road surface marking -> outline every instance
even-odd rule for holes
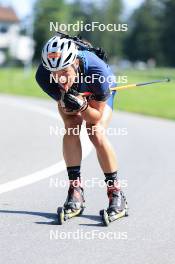
[[[15,180],[13,180],[3,184],[0,184],[0,194],[17,189],[42,180],[59,173],[65,170],[66,166],[64,160],[62,160],[57,163],[44,169],[38,171],[28,175]],[[24,103],[23,99],[9,98],[5,98],[5,100],[2,98],[1,104],[10,105],[10,106],[19,107],[42,115],[56,119],[61,121],[61,117],[56,113],[48,109],[46,109],[42,107],[27,103]],[[88,138],[85,127],[83,125],[81,135],[82,141],[81,139],[83,151],[83,159],[87,157],[90,153],[92,149],[92,145]]]

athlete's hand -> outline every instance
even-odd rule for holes
[[[61,104],[62,108],[68,112],[76,113],[84,111],[87,107],[88,104],[86,98],[81,96],[76,90],[71,89],[71,90],[66,93],[63,93],[62,96],[60,104]]]

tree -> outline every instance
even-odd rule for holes
[[[49,32],[49,23],[51,20],[54,24],[57,22],[61,24],[72,24],[83,21],[83,24],[91,24],[95,21],[106,25],[110,23],[111,24],[116,24],[120,23],[120,16],[122,8],[121,0],[105,0],[97,5],[91,0],[87,1],[79,0],[75,0],[69,3],[64,0],[36,0],[34,7],[34,38],[36,43],[35,58],[36,59],[40,58],[41,50],[43,45],[53,34],[53,32]],[[73,35],[77,35],[79,34],[88,41],[92,42],[95,46],[99,46],[104,48],[107,52],[110,57],[120,54],[121,46],[121,34],[115,31],[111,32],[105,31],[102,32],[96,29],[95,31],[72,32],[74,30],[66,32]]]
[[[162,6],[159,1],[153,0],[146,0],[133,14],[130,20],[129,24],[131,29],[125,41],[125,52],[128,58],[133,61],[137,60],[141,60],[146,61],[150,58],[156,59],[157,63],[162,63],[164,58],[162,54],[161,31],[162,33],[162,18],[163,10]]]
[[[69,13],[68,7],[69,7],[65,2],[64,0],[54,1],[56,0],[37,0],[34,6],[34,39],[36,43],[35,52],[35,57],[36,59],[40,58],[41,50],[41,49],[44,44],[49,38],[55,34],[55,32],[51,32],[50,29],[50,22],[59,23],[68,23]]]
[[[162,41],[164,55],[166,59],[166,65],[171,66],[175,66],[175,1],[173,0],[165,0],[161,2],[164,4],[164,16],[162,22],[163,31],[162,33],[162,37],[161,41]]]
[[[91,24],[94,22],[99,22],[99,24],[116,24],[116,28],[120,22],[121,24],[120,17],[122,10],[122,4],[121,0],[106,0],[95,5],[94,1],[89,1],[77,0],[73,2],[71,9],[70,7],[71,13],[71,17],[84,22],[84,24]],[[114,31],[110,32],[106,30],[105,31],[101,31],[95,27],[95,31],[86,31],[80,32],[81,36],[91,42],[93,45],[102,47],[107,53],[109,58],[110,57],[116,56],[121,53],[121,35],[122,33]]]
[[[109,0],[104,2],[104,12],[105,10],[104,16],[103,23],[105,22],[106,26],[108,24],[116,24],[116,26],[117,30],[121,29],[120,28],[121,20],[122,7],[123,8],[121,0]],[[121,55],[122,49],[122,45],[121,41],[122,39],[122,35],[125,34],[125,33],[121,31],[107,31],[104,35],[102,32],[103,38],[102,36],[102,41],[104,44],[106,50],[107,50],[109,58],[110,57],[117,56]]]

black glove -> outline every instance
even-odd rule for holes
[[[65,106],[65,108],[69,109],[73,111],[75,110],[78,111],[84,111],[87,107],[87,102],[86,98],[79,96],[79,93],[75,90],[71,89],[71,90],[64,94],[63,98],[62,99],[63,102]]]

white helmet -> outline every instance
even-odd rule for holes
[[[42,63],[45,68],[50,71],[57,71],[65,68],[74,63],[75,59],[77,58],[78,50],[77,46],[74,42],[70,40],[65,38],[61,38],[57,36],[54,36],[46,43],[42,51]]]

